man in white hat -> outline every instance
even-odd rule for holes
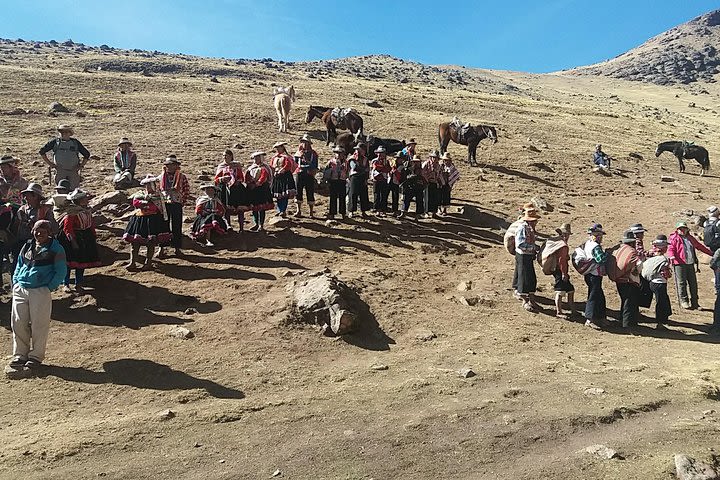
[[[303,193],[305,194],[309,208],[309,215],[312,219],[314,215],[315,194],[315,175],[319,167],[317,152],[312,148],[312,141],[306,133],[300,140],[297,152],[294,155],[294,160],[297,166],[295,170],[295,180],[297,192],[296,196],[297,210],[296,217],[301,219],[302,215]]]
[[[83,145],[80,141],[72,137],[74,132],[71,126],[61,125],[57,129],[59,137],[50,141],[40,149],[39,153],[43,160],[50,168],[55,170],[54,184],[57,184],[60,180],[65,179],[69,180],[73,189],[77,188],[81,182],[81,178],[79,172],[90,158],[90,153]],[[52,161],[47,157],[51,151],[53,155]]]
[[[133,186],[137,161],[137,154],[131,149],[132,145],[131,141],[127,138],[123,136],[118,143],[118,147],[114,155],[113,163],[115,174],[113,181],[115,188],[121,190]]]
[[[20,172],[17,166],[18,160],[10,155],[6,155],[0,158],[0,198],[5,202],[10,202],[18,205],[22,204],[20,192],[28,187],[28,181],[22,177]]]

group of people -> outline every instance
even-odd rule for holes
[[[664,330],[672,311],[667,285],[669,279],[674,277],[678,299],[681,309],[699,309],[697,275],[699,262],[697,251],[712,256],[710,265],[715,274],[716,299],[711,333],[720,335],[720,241],[720,210],[714,206],[708,208],[709,218],[705,224],[703,242],[693,236],[686,222],[678,222],[670,237],[659,233],[647,248],[643,224],[634,224],[627,229],[617,245],[605,249],[603,242],[606,234],[601,224],[593,224],[587,230],[587,239],[575,249],[570,248],[569,239],[572,234],[570,224],[564,224],[555,230],[556,235],[540,241],[535,227],[542,215],[532,203],[523,206],[522,213],[506,232],[506,245],[515,257],[515,269],[512,286],[514,295],[528,312],[537,312],[540,308],[536,301],[537,279],[535,264],[538,263],[543,273],[553,276],[554,282],[556,317],[570,319],[575,313],[574,294],[575,290],[570,280],[570,264],[583,277],[588,293],[584,314],[585,325],[598,330],[610,325],[607,318],[606,299],[603,287],[603,278],[607,277],[615,283],[620,299],[620,323],[623,328],[634,330],[640,318],[640,307],[649,308],[654,297],[657,329]],[[569,314],[564,311],[565,304],[569,307]]]
[[[296,200],[295,217],[302,218],[305,201],[311,218],[315,216],[315,196],[318,185],[327,185],[329,193],[328,219],[355,215],[358,211],[365,218],[370,210],[379,218],[391,213],[400,218],[405,217],[414,201],[416,218],[437,218],[445,213],[460,174],[447,153],[441,157],[433,150],[424,161],[416,153],[417,141],[409,140],[403,150],[390,157],[382,146],[369,153],[367,144],[359,141],[351,153],[336,145],[332,150],[332,156],[322,167],[308,135],[303,135],[294,154],[289,153],[286,142],[275,142],[269,162],[264,151],[255,151],[248,166],[236,161],[232,150],[226,150],[212,180],[201,185],[195,203],[195,219],[189,232],[192,239],[212,248],[215,237],[233,231],[233,218],[237,216],[237,230],[243,231],[246,212],[252,212],[253,224],[250,231],[263,231],[267,212],[275,208],[277,216],[286,217],[291,198]],[[67,293],[82,292],[85,270],[101,265],[92,211],[89,206],[90,193],[82,187],[81,170],[87,161],[94,157],[74,135],[72,127],[60,124],[57,138],[47,142],[38,153],[51,170],[54,194],[46,196],[40,184],[28,182],[19,171],[17,159],[9,155],[0,158],[0,236],[2,259],[11,266],[13,301],[11,321],[14,341],[11,369],[22,371],[40,366],[44,358],[52,304],[50,292],[62,286]],[[159,174],[137,178],[138,158],[130,139],[122,137],[112,158],[115,174],[111,180],[116,189],[141,188],[129,197],[134,210],[121,237],[132,246],[127,269],[151,269],[153,258],[164,258],[168,246],[181,256],[184,207],[191,198],[190,183],[176,154],[167,157]],[[147,251],[141,266],[140,249],[143,245]],[[373,188],[374,203],[369,200],[369,186]]]

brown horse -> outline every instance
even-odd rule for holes
[[[468,149],[468,162],[473,166],[477,165],[476,158],[476,151],[480,141],[486,138],[490,139],[494,145],[498,141],[496,129],[492,126],[482,125],[471,126],[470,130],[464,139],[460,142],[458,131],[452,126],[450,122],[444,122],[439,125],[438,136],[441,154],[446,153],[450,140],[458,144],[467,145]]]
[[[352,111],[347,112],[342,122],[337,123],[332,114],[332,108],[319,106],[310,106],[306,116],[306,123],[310,123],[315,117],[320,118],[325,125],[327,133],[326,138],[326,145],[330,144],[331,140],[337,136],[337,129],[343,130],[348,129],[354,136],[363,135],[363,120],[356,112]]]

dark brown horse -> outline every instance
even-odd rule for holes
[[[451,140],[458,144],[467,145],[468,149],[468,161],[472,166],[477,165],[476,158],[476,150],[481,140],[487,138],[491,140],[493,144],[498,142],[496,129],[492,126],[482,125],[471,126],[470,130],[462,140],[459,138],[459,134],[456,128],[449,122],[439,124],[438,136],[441,154],[445,153]]]
[[[699,163],[702,168],[701,172],[701,176],[708,172],[710,168],[709,152],[702,146],[688,144],[687,142],[675,141],[667,141],[658,144],[655,154],[657,158],[664,152],[672,152],[678,160],[679,164],[680,172],[685,172],[685,165],[682,159],[694,159]]]
[[[336,119],[332,115],[332,108],[320,106],[310,106],[306,116],[306,123],[310,123],[315,117],[320,118],[325,125],[327,133],[326,138],[326,145],[330,144],[331,140],[337,136],[337,130],[350,130],[354,136],[363,135],[363,120],[355,111],[348,111],[340,123],[336,123]]]

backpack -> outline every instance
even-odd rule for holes
[[[561,240],[558,240],[556,236],[555,238],[550,238],[539,247],[537,255],[537,260],[541,267],[543,274],[548,275],[552,275],[558,268],[558,254],[561,249],[565,247],[565,243]]]
[[[585,243],[575,248],[575,249],[571,255],[571,262],[576,271],[580,274],[584,275],[594,266],[596,262],[592,258],[588,258],[585,252]]]
[[[666,257],[662,255],[651,257],[644,261],[642,265],[641,275],[646,281],[651,281],[653,277],[657,275],[665,265],[667,265],[668,261]]]
[[[713,252],[719,248],[720,248],[720,235],[717,231],[716,224],[717,226],[717,220],[713,221],[712,223],[708,220],[707,224],[704,228],[703,237],[703,241],[706,246]]]
[[[516,252],[515,249],[515,235],[517,232],[518,228],[522,222],[520,219],[510,224],[504,235],[504,244],[506,249],[508,253],[514,256]]]

